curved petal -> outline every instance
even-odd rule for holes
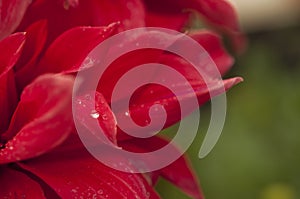
[[[111,102],[111,93],[119,79],[128,71],[137,66],[148,63],[162,63],[177,68],[184,70],[186,64],[181,62],[180,58],[162,50],[154,49],[142,49],[140,50],[136,50],[119,57],[110,65],[100,79],[98,86],[98,91],[104,95],[108,102]],[[222,75],[228,71],[234,62],[233,58],[227,53],[222,44],[220,37],[213,33],[205,30],[192,33],[190,37],[198,42],[207,52],[218,67],[219,71]],[[177,37],[162,32],[150,31],[142,31],[133,35],[128,35],[128,39],[122,43],[117,45],[113,45],[105,56],[120,54],[118,50],[122,49],[123,46],[127,47],[141,43],[145,44],[148,40],[150,42],[165,43],[166,48],[176,44]],[[148,74],[139,78],[148,78],[150,82],[153,76],[156,76],[156,72],[155,74]],[[99,59],[99,52],[95,56],[96,58],[91,57],[90,59]],[[195,73],[187,73],[183,75],[192,75]],[[198,55],[200,52],[189,52]],[[128,96],[128,92],[124,92],[124,96]],[[189,48],[184,46],[179,48]],[[123,96],[119,92],[118,96]]]
[[[146,17],[147,21],[148,25],[157,25],[161,27],[166,27],[164,21],[164,15],[175,16],[174,20],[177,20],[177,24],[185,25],[187,23],[182,23],[182,19],[186,16],[186,10],[191,9],[196,10],[204,19],[207,23],[214,26],[219,30],[226,33],[232,41],[233,46],[237,52],[241,52],[246,46],[246,40],[243,36],[241,32],[238,20],[237,14],[234,8],[228,0],[184,0],[186,1],[178,0],[166,0],[162,1],[156,0],[144,0],[146,5],[146,10],[148,11]],[[163,17],[161,21],[159,17],[156,17],[155,23],[151,17],[152,15],[157,16],[162,15]],[[180,30],[184,27],[182,26],[176,29]],[[181,14],[182,18],[177,17]],[[174,21],[171,23],[175,23]]]
[[[234,60],[232,56],[226,51],[222,43],[222,41],[220,37],[216,34],[212,32],[205,30],[194,32],[189,36],[198,42],[207,52],[210,56],[216,65],[222,77],[226,72],[230,71],[229,70],[232,66],[234,62]]]
[[[186,9],[194,9],[198,11],[202,16],[204,16],[207,21],[221,27],[228,29],[232,31],[239,31],[239,27],[238,18],[236,12],[229,1],[225,0],[184,0],[186,1],[178,0],[165,0],[161,1],[157,0],[144,0],[147,8],[150,12],[161,13],[167,13],[172,15],[182,13]]]
[[[179,13],[177,14],[175,13],[171,15],[167,13],[157,13],[153,12],[149,11],[151,12],[146,12],[146,16],[145,20],[146,22],[146,26],[151,27],[160,27],[177,30],[180,31],[186,26],[188,22],[190,17],[190,13],[187,12],[183,13]]]
[[[202,59],[199,67],[203,67],[208,76],[209,81],[205,83],[202,77],[194,67],[184,59],[166,51],[155,49],[144,49],[130,52],[120,57],[113,62],[104,73],[101,78],[98,85],[98,91],[102,93],[110,104],[111,97],[114,87],[121,77],[134,67],[148,63],[159,63],[168,66],[177,71],[189,82],[193,90],[189,90],[185,83],[187,82],[180,82],[165,72],[160,71],[160,66],[152,67],[152,71],[144,75],[136,76],[128,82],[128,85],[146,78],[151,82],[155,81],[160,82],[168,81],[174,83],[173,88],[180,91],[180,96],[174,96],[171,91],[156,85],[147,85],[137,90],[131,98],[131,105],[129,111],[127,107],[123,107],[122,101],[128,94],[128,90],[124,89],[118,90],[118,99],[113,99],[113,103],[117,104],[119,110],[115,114],[118,121],[123,120],[126,124],[126,119],[129,113],[137,124],[141,126],[147,126],[150,120],[148,112],[151,107],[156,104],[163,105],[169,116],[164,127],[167,127],[179,121],[180,117],[179,101],[175,97],[179,97],[181,102],[189,102],[192,98],[191,94],[196,94],[200,106],[211,98],[219,94],[223,84],[226,90],[233,86],[232,82],[237,83],[242,79],[237,78],[223,82],[217,75],[212,73],[209,67],[214,67],[207,63],[215,61],[217,68],[223,74],[230,68],[233,62],[232,58],[224,49],[218,36],[212,33],[206,31],[193,34],[192,37],[201,44],[208,53],[203,56],[198,56],[199,52],[191,52]],[[119,50],[124,46],[129,46],[138,44],[142,42],[164,42],[167,48],[181,44],[176,42],[178,37],[164,33],[153,31],[143,31],[134,35],[130,35],[124,44],[120,45],[114,45],[108,52],[108,57],[110,54],[119,54]],[[186,116],[198,107],[190,107],[182,114]],[[212,88],[209,93],[207,84]],[[157,114],[157,121],[161,121]],[[132,127],[126,128],[135,131]],[[99,56],[96,52],[95,56]],[[158,127],[154,125],[153,128]]]
[[[49,44],[62,33],[73,27],[80,26],[106,26],[111,23],[120,21],[119,31],[134,28],[144,26],[144,8],[140,0],[118,0],[112,1],[106,0],[102,1],[96,0],[80,0],[75,1],[55,0],[36,0],[28,9],[21,24],[18,29],[23,30],[35,21],[42,19],[46,19],[48,22],[49,35],[48,44]]]
[[[44,153],[60,144],[69,134],[73,128],[73,122],[71,114],[71,100],[73,81],[73,77],[47,74],[38,78],[24,89],[19,103],[11,121],[8,131],[2,135],[2,139],[7,141],[4,148],[0,149],[0,163],[5,163],[32,158]]]
[[[103,132],[107,137],[113,144],[117,145],[117,138],[116,140],[117,130],[116,126],[117,124],[114,115],[102,94],[96,91],[94,100],[92,99],[93,93],[88,93],[84,95],[77,98],[75,104],[73,104],[73,110],[77,120],[86,128],[100,140],[98,141],[104,141],[97,133],[98,126],[94,128],[94,120],[97,119],[98,121],[97,125],[100,125],[104,132]]]
[[[0,194],[0,198],[39,198],[43,199],[46,198],[44,194],[42,189],[39,184],[30,178],[26,175],[18,171],[12,169],[6,166],[0,166],[0,188],[1,186]]]
[[[220,73],[224,74],[231,66],[233,62],[232,57],[223,49],[219,36],[206,31],[194,33],[191,36],[208,52],[200,56],[201,62],[199,66],[207,73],[208,78],[205,83],[203,78],[195,68],[188,62],[184,59],[168,52],[168,48],[164,51],[155,49],[144,49],[137,51],[133,51],[123,56],[119,57],[116,61],[112,63],[101,78],[98,85],[98,91],[104,94],[105,98],[110,102],[112,93],[115,85],[124,74],[131,69],[137,66],[148,63],[159,63],[174,69],[186,79],[191,86],[193,90],[189,90],[185,82],[178,82],[178,78],[174,77],[166,72],[163,73],[159,65],[152,67],[152,74],[143,74],[130,81],[135,81],[140,82],[139,78],[145,79],[146,77],[151,82],[155,81],[160,82],[168,81],[173,83],[173,90],[179,90],[181,95],[175,96],[170,90],[154,84],[144,86],[136,91],[131,97],[130,101],[131,105],[129,109],[121,104],[117,113],[115,113],[117,120],[121,120],[125,121],[129,113],[135,122],[141,126],[147,126],[150,120],[149,113],[150,107],[156,104],[162,105],[168,114],[168,117],[164,127],[172,125],[180,120],[180,115],[179,102],[184,102],[187,104],[192,99],[192,93],[197,96],[199,105],[201,105],[220,93],[224,84],[225,90],[241,81],[241,78],[234,78],[223,82],[217,74],[214,74],[214,70],[210,70],[211,64],[205,64],[214,61]],[[150,41],[165,42],[167,47],[173,47],[180,44],[176,42],[178,38],[165,33],[146,31],[140,34],[129,37],[125,46],[132,45],[144,41]],[[128,90],[122,89],[123,93],[119,93],[120,98],[114,99],[114,103],[122,102],[123,97],[128,95]],[[189,114],[198,107],[188,107],[183,114],[184,117]],[[119,53],[117,45],[110,51]],[[156,113],[157,121],[161,121],[160,114]],[[198,57],[199,52],[189,52],[194,54]],[[125,129],[130,129],[134,131],[136,130],[129,126]],[[179,48],[189,48],[184,46],[179,46]],[[208,90],[208,84],[212,90]],[[160,38],[154,41],[153,38]],[[150,126],[156,128],[156,126]]]
[[[41,20],[31,25],[25,30],[26,34],[26,41],[24,46],[24,50],[22,54],[22,55],[14,68],[16,72],[15,79],[16,77],[17,86],[19,91],[23,90],[24,87],[33,80],[33,76],[34,72],[32,72],[36,70],[34,67],[37,62],[37,60],[43,49],[46,41],[47,35],[47,23],[45,20]]]
[[[0,53],[1,51],[0,60],[0,78],[5,75],[8,71],[12,69],[12,68],[18,60],[21,54],[25,41],[25,33],[21,32],[22,33],[16,33],[0,41]]]
[[[180,121],[182,117],[185,117],[191,113],[196,109],[200,107],[196,107],[188,104],[193,100],[193,95],[195,94],[198,100],[198,105],[201,106],[212,98],[220,94],[224,91],[222,88],[224,87],[226,91],[243,80],[241,79],[243,78],[237,77],[232,79],[224,80],[216,80],[209,82],[209,86],[212,90],[209,90],[207,85],[200,81],[191,81],[191,84],[194,90],[188,90],[185,84],[181,82],[177,82],[174,86],[178,92],[182,94],[177,96],[169,90],[161,86],[153,84],[149,85],[143,89],[137,90],[135,94],[131,99],[131,104],[129,109],[120,110],[120,112],[116,113],[115,112],[116,118],[121,118],[129,112],[130,116],[138,125],[143,126],[147,126],[151,120],[156,121],[160,121],[161,117],[160,112],[151,112],[151,119],[149,113],[151,107],[157,104],[163,106],[163,107],[167,114],[167,118],[163,127],[166,128],[175,124]],[[152,121],[150,131],[156,129],[161,126]],[[181,102],[190,105],[184,108],[185,109],[180,108],[180,102]],[[125,128],[131,131],[136,132],[135,127],[129,126]],[[118,139],[125,139],[124,135],[118,134]],[[144,134],[150,133],[152,132],[141,132]]]
[[[100,43],[112,35],[116,29],[118,25],[116,22],[106,27],[77,27],[69,30],[64,33],[57,38],[50,46],[45,53],[37,67],[40,73],[50,73],[48,72],[57,73],[68,73],[77,72],[82,63],[90,51],[94,48]]]
[[[193,197],[193,198],[202,199],[204,198],[198,181],[190,164],[187,157],[181,156],[181,157],[168,166],[160,170],[155,172],[154,176],[158,175],[159,176],[163,177],[174,184],[184,192]],[[146,139],[134,139],[124,142],[120,142],[120,146],[127,150],[134,152],[144,153],[149,152],[160,149],[169,143],[166,139],[156,136]],[[181,154],[182,154],[174,145],[171,152]],[[156,160],[150,160],[159,162],[159,158]]]
[[[111,102],[111,98],[112,92],[116,84],[123,75],[130,70],[140,65],[148,63],[157,63],[160,57],[165,51],[158,49],[143,48],[139,50],[135,50],[127,53],[123,55],[123,51],[129,49],[136,49],[141,43],[145,46],[149,44],[157,43],[161,44],[167,48],[173,44],[178,38],[176,36],[168,34],[164,32],[154,31],[148,31],[143,29],[141,30],[136,30],[133,34],[129,33],[121,38],[120,43],[111,45],[110,49],[107,52],[103,57],[108,59],[112,56],[117,55],[122,55],[116,59],[109,66],[100,78],[97,90],[102,93],[109,103]],[[97,50],[90,53],[90,59],[102,60],[104,59],[101,57],[99,58],[99,54]],[[151,78],[156,74],[154,73],[152,74],[148,74],[144,76],[137,76],[135,80],[148,78],[151,82]],[[124,92],[118,94],[119,99],[128,96],[128,92],[125,89]]]
[[[65,144],[53,150],[53,151],[38,158],[18,164],[23,168],[31,172],[41,178],[63,198],[74,198],[78,197],[89,198],[133,198],[144,199],[149,198],[158,199],[158,196],[144,178],[141,174],[134,174],[121,172],[107,167],[92,157],[82,145],[79,139],[75,136],[69,139]]]
[[[31,2],[31,0],[0,0],[0,40],[12,33],[17,27],[21,21],[25,12],[27,8]]]
[[[19,58],[21,54],[25,40],[25,33],[16,33],[0,41],[0,53],[1,51],[0,58],[0,121],[1,119],[0,128],[0,134],[7,129],[9,122],[10,118],[17,103],[18,96],[17,95],[15,85],[14,74],[12,69],[15,64]]]

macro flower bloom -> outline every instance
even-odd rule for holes
[[[163,27],[167,24],[173,25],[167,28],[182,29],[188,18],[183,9],[196,9],[208,21],[226,33],[239,34],[237,19],[229,3],[223,0],[215,1],[189,1],[185,4],[164,1],[165,7],[157,7],[155,1],[127,0],[108,1],[90,0],[83,1],[75,0],[0,0],[0,7],[0,118],[0,198],[152,198],[160,198],[153,188],[159,177],[164,177],[194,198],[203,198],[199,185],[186,157],[181,157],[172,164],[160,170],[149,173],[126,173],[108,167],[96,160],[84,147],[77,135],[72,116],[71,100],[75,75],[91,50],[106,39],[119,32],[130,29],[150,25]],[[115,84],[124,73],[139,64],[153,62],[163,63],[171,66],[186,77],[195,91],[200,105],[208,101],[210,97],[207,88],[202,79],[182,58],[163,51],[145,49],[141,51],[126,54],[110,65],[108,70],[100,81],[97,90],[96,107],[92,107],[85,94],[77,108],[82,112],[82,118],[77,118],[88,131],[93,131],[89,125],[90,109],[96,109],[99,115],[106,116],[97,118],[106,135],[114,144],[135,152],[146,152],[155,150],[167,144],[167,139],[156,136],[145,139],[132,138],[119,129],[114,116],[129,110],[122,110],[118,113],[111,111],[110,102],[112,91]],[[131,115],[139,125],[147,125],[149,107],[157,103],[162,104],[167,111],[168,116],[164,129],[180,121],[180,114],[177,110],[178,103],[168,91],[156,85],[149,85],[138,90],[132,100],[130,111]],[[233,59],[222,46],[221,38],[215,33],[205,30],[188,33],[192,38],[204,47],[216,64],[221,74],[225,74],[233,64]],[[215,79],[210,83],[217,85],[221,82],[227,90],[241,81],[240,77],[225,80]],[[138,36],[130,38],[124,42],[136,42],[151,33],[145,32]],[[184,100],[189,100],[189,91],[183,91]],[[166,40],[168,35],[155,34],[162,40]],[[133,165],[121,165],[130,171]],[[153,77],[159,79],[166,74],[161,74]],[[218,15],[214,14],[213,9],[220,11]],[[181,153],[174,147],[174,153]],[[111,46],[112,52],[117,46]]]

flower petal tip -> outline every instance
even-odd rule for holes
[[[240,83],[244,81],[245,80],[241,77],[236,77],[234,78],[229,79],[225,80],[224,81],[225,89],[227,90]]]

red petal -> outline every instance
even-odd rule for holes
[[[212,32],[203,30],[205,31],[198,31],[194,33],[193,32],[190,36],[195,40],[208,52],[210,56],[213,60],[218,68],[218,69],[222,76],[230,69],[234,62],[234,59],[227,52],[223,46],[221,39],[218,35]]]
[[[0,198],[46,198],[40,185],[21,172],[14,170],[6,166],[0,166],[0,188],[1,186],[0,194]]]
[[[204,198],[197,179],[191,167],[189,162],[186,157],[182,156],[174,162],[168,166],[156,172],[154,172],[168,180],[178,187],[183,191],[194,198]],[[147,139],[134,139],[124,142],[120,142],[120,146],[127,150],[135,152],[144,153],[154,151],[160,149],[170,142],[158,136],[154,136]],[[171,152],[174,153],[182,154],[174,145]],[[159,162],[159,156],[158,159],[153,161]]]
[[[104,97],[100,93],[96,92],[94,96],[92,93],[86,94],[77,98],[73,110],[77,120],[93,134],[101,141],[105,141],[98,134],[98,125],[100,125],[104,132],[107,137],[113,144],[117,145],[117,141],[116,136],[117,132],[116,125],[116,121],[114,116],[111,110]],[[96,118],[99,122],[93,122]],[[93,96],[96,98],[93,100]]]
[[[162,1],[156,0],[145,0],[146,8],[150,14],[146,15],[146,19],[151,19],[146,22],[152,25],[157,25],[163,27],[167,25],[160,23],[160,21],[164,22],[164,15],[170,15],[170,19],[172,16],[176,16],[177,24],[186,25],[180,21],[183,21],[177,16],[181,14],[183,19],[185,15],[186,17],[186,12],[183,12],[187,9],[193,9],[198,11],[204,18],[207,22],[228,35],[232,41],[233,46],[238,53],[244,50],[246,46],[246,39],[241,33],[237,15],[235,10],[231,4],[228,0],[184,0],[186,1],[178,0],[166,0]],[[157,17],[155,22],[153,22],[152,16],[160,16],[161,14],[162,18]],[[176,29],[181,30],[184,26]],[[173,19],[173,23],[175,23]]]
[[[149,49],[142,49],[144,50],[136,51],[127,54],[120,57],[110,65],[102,76],[99,82],[97,90],[103,94],[109,103],[111,102],[111,98],[112,92],[116,84],[120,79],[123,75],[131,69],[142,64],[148,63],[151,62],[155,62],[157,61],[160,54],[162,54],[162,51],[155,50]],[[123,93],[118,93],[118,98],[121,99],[126,96],[128,96],[128,91],[127,93],[125,89]],[[148,78],[144,76],[145,77],[140,76],[135,78]]]
[[[51,75],[49,74],[40,77],[24,89],[20,101],[14,114],[8,131],[2,135],[2,139],[6,140],[5,148],[0,150],[0,163],[6,163],[29,158],[35,157],[53,148],[61,143],[69,134],[73,127],[73,122],[71,112],[71,96],[72,92],[73,78],[66,76]]]
[[[175,88],[180,91],[180,95],[181,101],[185,101],[189,102],[192,99],[191,94],[195,93],[198,96],[199,106],[210,99],[210,94],[201,76],[196,69],[183,59],[170,53],[167,53],[161,50],[147,49],[133,51],[116,59],[108,68],[102,76],[98,85],[98,91],[104,95],[108,102],[111,102],[111,95],[115,85],[120,79],[124,75],[131,69],[142,64],[149,63],[160,63],[169,66],[183,75],[189,82],[194,90],[188,91],[185,82],[180,82],[165,72],[160,71],[160,66],[157,68],[152,67],[152,71],[144,75],[137,75],[126,82],[125,86],[133,84],[147,78],[151,82],[157,80],[157,82],[164,82],[165,79],[173,83]],[[167,127],[177,122],[181,118],[179,112],[178,105],[178,101],[173,94],[169,91],[160,87],[152,85],[153,86],[145,85],[142,89],[138,89],[131,99],[131,106],[129,112],[135,121],[141,126],[147,126],[150,120],[148,112],[150,107],[156,104],[163,105],[169,116],[167,121],[164,127]],[[212,33],[206,32],[202,32],[193,35],[198,42],[206,48],[210,56],[203,54],[200,67],[205,67],[205,70],[209,76],[209,82],[206,83],[213,87],[212,91],[214,96],[221,93],[219,91],[222,87],[223,82],[210,71],[211,64],[206,64],[212,62],[214,58],[220,72],[225,73],[232,64],[232,59],[223,48],[218,37]],[[133,45],[150,42],[163,42],[167,47],[179,45],[177,42],[178,38],[169,34],[152,31],[144,31],[127,38],[122,45],[113,45],[106,56],[108,57],[115,54],[119,54],[119,50],[125,46],[127,48]],[[117,120],[126,122],[128,117],[128,107],[125,107],[121,104],[116,111]],[[128,89],[125,88],[118,91],[118,99],[113,99],[113,103],[119,105],[118,102],[122,102],[123,97],[129,96]],[[183,115],[185,116],[190,113],[198,107],[193,106],[188,108]],[[157,121],[161,121],[161,114],[157,114]],[[197,55],[202,52],[190,52]],[[136,130],[129,126],[127,129]],[[96,51],[96,56],[100,55]],[[159,124],[153,128],[160,126]],[[93,58],[93,52],[91,56]]]
[[[175,14],[175,13],[171,15],[167,13],[161,13],[147,12],[146,19],[146,26],[149,27],[161,27],[181,31],[184,26],[188,24],[187,23],[190,17],[190,13],[181,13]]]
[[[181,116],[185,117],[197,108],[195,105],[190,105],[193,99],[193,94],[197,95],[198,102],[200,106],[215,96],[221,94],[223,85],[224,83],[225,91],[235,84],[240,82],[242,78],[235,78],[223,81],[216,78],[214,74],[210,76],[206,86],[206,84],[198,71],[185,60],[172,54],[163,54],[158,62],[170,67],[179,72],[188,81],[184,82],[179,81],[177,77],[164,72],[159,68],[153,68],[154,71],[160,71],[154,76],[150,76],[152,81],[156,80],[158,82],[168,82],[173,85],[168,88],[179,92],[178,96],[177,96],[169,90],[161,86],[150,84],[144,86],[135,91],[130,100],[130,108],[122,106],[115,113],[118,123],[122,125],[122,129],[126,128],[128,130],[135,132],[140,131],[136,127],[127,122],[126,123],[129,114],[136,123],[141,126],[149,126],[149,130],[153,130],[161,127],[161,121],[165,119],[159,110],[152,113],[152,118],[150,118],[149,113],[150,108],[154,105],[162,105],[167,114],[167,119],[164,128],[168,127],[178,122],[181,118]],[[227,71],[228,64],[219,63],[219,69],[223,72]],[[215,51],[209,50],[216,59],[220,58],[218,55],[218,44]],[[183,102],[189,106],[183,109],[184,112],[181,112],[179,102]],[[204,57],[203,63],[210,62],[210,57]],[[123,135],[119,135],[118,139],[124,139]],[[187,87],[186,82],[191,86],[192,90]],[[148,78],[148,73],[147,76],[143,76],[142,78]],[[144,131],[141,133],[145,134],[148,133]],[[207,89],[209,84],[210,91]],[[224,53],[221,49],[219,52]],[[225,58],[221,56],[221,60]]]
[[[27,8],[31,2],[31,0],[1,0],[0,3],[0,40],[12,33],[17,27],[21,21],[24,14]]]
[[[112,1],[106,0],[102,1],[96,0],[83,0],[75,2],[70,0],[67,1],[63,0],[36,0],[28,9],[19,28],[20,30],[24,30],[29,25],[38,20],[45,19],[48,21],[49,37],[49,42],[53,41],[59,35],[72,27],[81,26],[107,26],[108,24],[120,21],[119,31],[132,28],[144,26],[144,8],[140,0],[118,0]]]
[[[225,0],[184,0],[186,1],[178,0],[166,0],[162,1],[156,0],[145,0],[146,4],[149,11],[161,13],[176,14],[182,13],[186,9],[194,9],[198,11],[202,15],[211,23],[233,31],[239,31],[239,25],[237,15],[235,11],[229,1]]]
[[[77,72],[82,63],[90,51],[100,43],[106,39],[113,34],[118,25],[119,24],[114,23],[109,26],[105,27],[77,27],[67,31],[57,38],[47,50],[45,54],[38,65],[41,73],[51,72],[56,73],[60,72],[67,73]]]
[[[21,54],[25,40],[25,33],[16,33],[0,41],[0,53],[1,51],[0,60],[0,77],[4,76],[8,71],[12,69],[12,68],[18,60]]]
[[[90,198],[94,197],[99,198],[137,198],[141,199],[152,198],[159,198],[150,185],[149,185],[141,174],[134,174],[121,172],[105,166],[90,155],[81,144],[80,140],[72,138],[67,141],[64,145],[57,148],[55,150],[36,159],[28,161],[24,163],[20,163],[20,166],[36,175],[42,179],[57,192],[57,194],[63,198],[78,198],[76,197]]]
[[[25,41],[25,33],[16,33],[6,38],[0,42],[0,53],[1,51],[0,58],[0,121],[1,119],[0,128],[0,135],[8,127],[9,121],[15,107],[17,103],[17,97],[15,85],[14,75],[12,69],[15,64],[19,58]]]
[[[211,99],[211,93],[214,96],[221,94],[223,92],[222,88],[223,84],[226,91],[243,80],[238,77],[227,80],[216,80],[209,83],[211,90],[209,91],[206,85],[201,82],[192,82],[192,86],[195,90],[187,90],[186,85],[179,82],[175,83],[176,90],[183,94],[179,96],[176,96],[166,88],[153,84],[149,85],[138,90],[132,98],[129,111],[126,109],[120,109],[118,113],[115,114],[119,124],[122,123],[121,128],[134,133],[140,133],[141,136],[149,136],[142,134],[147,134],[158,130],[156,129],[161,128],[161,122],[164,121],[163,129],[173,125],[189,114],[203,104]],[[132,126],[130,123],[126,123],[124,117],[128,116],[129,114],[133,121],[140,126],[149,126],[142,133],[136,126]],[[157,104],[163,106],[163,108],[166,112],[166,120],[159,110],[152,111],[150,119],[149,112],[151,107]],[[127,134],[119,133],[118,131],[118,140],[122,140],[130,138]],[[198,99],[198,106],[190,105],[193,99],[194,99],[192,94],[195,94]],[[181,111],[179,103],[184,103],[189,105],[182,110]]]
[[[38,57],[43,49],[46,41],[47,35],[47,23],[44,19],[33,24],[26,29],[26,41],[24,46],[24,50],[22,55],[15,67],[16,75],[16,79],[19,91],[20,90],[21,90],[29,83],[34,79],[33,76],[35,70],[37,69],[33,67],[36,65]]]
[[[111,64],[109,66],[103,74],[99,82],[97,90],[103,94],[109,103],[111,102],[111,95],[115,85],[124,74],[133,68],[140,65],[147,63],[157,63],[159,60],[159,58],[164,51],[163,50],[155,49],[144,48],[139,50],[134,50],[119,57]],[[134,31],[135,35],[129,34],[120,41],[122,43],[113,45],[111,47],[105,55],[108,59],[112,56],[122,54],[124,49],[126,51],[130,48],[136,49],[139,44],[148,45],[148,43],[163,43],[167,47],[174,43],[178,38],[165,33],[164,32],[140,30],[141,31]],[[152,76],[156,74],[154,73],[152,74],[147,74],[147,76],[136,76],[135,80],[148,78],[151,81]],[[99,53],[96,51],[92,53],[91,59],[97,59],[102,61],[103,57],[99,57]],[[118,93],[118,97],[121,99],[126,96],[128,96],[128,93],[125,89],[123,92]]]

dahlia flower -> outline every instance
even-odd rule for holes
[[[203,198],[203,194],[187,157],[182,156],[167,167],[149,173],[136,173],[130,172],[137,165],[127,164],[121,165],[129,172],[124,172],[108,167],[94,158],[86,149],[77,135],[72,114],[72,95],[75,76],[79,70],[89,70],[81,67],[89,54],[96,46],[116,34],[134,28],[149,26],[165,27],[182,31],[190,16],[188,10],[194,10],[200,14],[207,23],[231,38],[235,46],[240,50],[242,41],[236,15],[230,4],[224,0],[188,0],[184,1],[122,0],[111,1],[101,0],[0,0],[0,7],[0,131],[0,198],[159,198],[154,187],[159,177],[167,179],[193,198]],[[148,85],[136,91],[129,108],[114,113],[111,108],[111,98],[113,87],[122,75],[139,64],[153,62],[166,64],[183,74],[191,84],[200,106],[211,99],[209,92],[201,76],[194,71],[188,62],[180,57],[162,50],[145,49],[140,51],[129,53],[112,63],[98,85],[94,101],[97,104],[91,104],[86,94],[78,98],[75,111],[82,112],[76,119],[88,133],[93,131],[93,127],[90,123],[90,109],[97,109],[97,115],[91,119],[97,119],[105,134],[115,146],[139,153],[153,151],[169,143],[168,139],[158,136],[145,139],[135,138],[128,135],[119,128],[115,116],[129,112],[132,118],[141,126],[147,126],[149,108],[155,104],[161,104],[165,108],[168,115],[164,128],[171,126],[181,119],[178,109],[178,99],[165,89],[156,85]],[[187,34],[202,46],[214,61],[221,75],[225,74],[232,66],[234,59],[227,52],[222,45],[221,37],[215,32],[207,30],[199,30]],[[225,80],[211,79],[217,90],[221,83],[226,91],[243,79],[238,77]],[[123,42],[138,42],[151,33],[144,32],[138,36],[134,36]],[[161,40],[169,39],[166,34],[154,33]],[[189,91],[183,91],[182,100],[189,100]],[[153,78],[163,78],[167,74],[159,74]],[[172,153],[181,153],[174,145]],[[118,47],[110,46],[111,52]],[[182,86],[180,81],[176,83],[178,87]],[[190,112],[198,107],[191,107]],[[144,134],[149,132],[138,132]]]

